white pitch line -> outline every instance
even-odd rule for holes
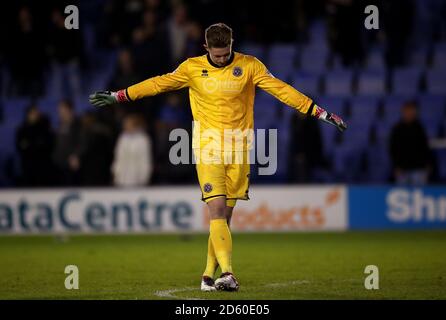
[[[173,295],[174,293],[188,291],[192,291],[196,290],[196,288],[188,287],[184,287],[186,288],[172,289],[156,291],[154,294],[157,296],[165,298],[188,300],[204,300],[206,299],[194,298],[184,297],[184,298]]]
[[[160,297],[173,299],[190,300],[207,300],[205,299],[198,298],[184,297],[179,297],[174,295],[174,293],[189,291],[193,291],[197,290],[197,288],[191,287],[187,287],[183,288],[162,290],[157,291],[153,294]],[[260,287],[282,287],[292,285],[299,285],[311,283],[307,280],[294,280],[294,281],[278,283],[275,283],[267,284]]]
[[[273,283],[264,285],[264,286],[269,287],[282,287],[290,285],[298,285],[307,284],[311,283],[307,280],[294,280],[294,281],[278,283]]]

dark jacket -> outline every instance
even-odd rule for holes
[[[424,128],[418,120],[410,123],[399,122],[393,127],[390,138],[390,153],[394,167],[404,170],[410,170],[423,169],[427,167],[429,160],[429,149],[427,137]]]

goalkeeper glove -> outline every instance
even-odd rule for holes
[[[347,129],[347,126],[345,122],[337,115],[333,113],[329,113],[325,110],[319,106],[315,105],[316,110],[315,111],[315,115],[314,115],[316,118],[333,125],[335,126],[342,132]]]
[[[94,93],[89,96],[89,102],[93,105],[97,107],[101,107],[108,106],[118,103],[130,101],[125,91],[126,90],[120,90],[116,92],[110,91],[99,91]]]

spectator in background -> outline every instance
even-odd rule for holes
[[[200,26],[197,22],[189,22],[186,27],[186,32],[187,36],[185,46],[183,60],[188,58],[197,56],[205,53],[203,48],[202,37],[203,32]]]
[[[315,169],[320,168],[324,166],[324,160],[321,134],[318,121],[312,117],[308,117],[305,115],[296,113],[291,120],[291,126],[290,135],[291,139],[290,146],[289,175],[292,182],[305,183],[314,182],[315,176]]]
[[[118,54],[117,66],[112,78],[109,83],[108,87],[112,89],[122,88],[123,87],[127,87],[133,84],[139,80],[134,70],[134,66],[133,59],[131,52],[127,49],[121,49]]]
[[[168,9],[169,3],[165,1],[157,0],[144,0],[145,9],[148,10],[156,12],[156,13],[159,17],[161,21],[164,21],[168,15],[169,14]]]
[[[58,106],[59,126],[56,131],[56,143],[53,155],[54,162],[57,168],[59,180],[59,184],[66,186],[73,186],[79,184],[79,171],[80,167],[79,156],[80,130],[80,122],[75,116],[72,103],[67,100],[62,100]]]
[[[141,80],[160,74],[167,72],[170,68],[170,53],[168,49],[168,38],[165,31],[162,26],[157,23],[158,21],[155,11],[145,11],[143,17],[143,24],[133,30],[132,35],[132,43],[130,48],[134,63],[135,68],[139,71],[139,79]]]
[[[169,160],[169,155],[171,144],[169,137],[171,131],[178,128],[182,128],[191,131],[192,117],[190,112],[190,108],[186,108],[187,104],[182,97],[182,95],[176,92],[172,92],[167,94],[166,102],[162,105],[160,113],[155,126],[156,130],[155,141],[155,169],[154,182],[162,184],[167,183],[185,183],[193,181],[195,172],[195,167],[185,165],[177,166],[173,165]]]
[[[44,90],[43,71],[45,64],[45,60],[42,34],[36,30],[32,14],[28,7],[22,7],[19,11],[17,21],[17,26],[6,35],[11,39],[7,39],[5,49],[9,65],[11,76],[11,81],[12,87],[9,88],[11,96],[25,96],[36,97],[42,95]]]
[[[135,71],[133,57],[131,51],[128,49],[121,49],[118,53],[117,67],[107,86],[112,90],[116,90],[120,88],[127,87],[139,81],[140,79]],[[121,106],[117,104],[108,109],[98,109],[96,115],[97,119],[105,123],[112,131],[114,139],[115,141],[120,132],[121,124],[126,110]],[[132,107],[143,109],[144,104],[139,101],[135,101],[130,103]]]
[[[100,46],[105,47],[115,47],[130,45],[132,37],[131,36],[133,31],[141,22],[141,18],[144,10],[144,6],[141,0],[129,0],[125,1],[119,0],[112,0],[103,2],[103,9],[104,9],[102,18],[99,22],[99,24],[97,40]]]
[[[158,24],[156,13],[152,11],[146,11],[143,16],[143,24],[133,31],[133,41],[130,49],[134,60],[134,65],[138,73],[139,80],[141,81],[154,76],[172,71],[170,64],[170,56],[168,38],[166,31],[163,26]],[[159,107],[163,97],[153,97],[150,99],[146,99],[132,103],[135,105],[144,106],[143,110],[146,122],[151,129],[153,122],[159,111]]]
[[[386,38],[386,62],[388,67],[402,66],[406,64],[409,41],[412,34],[412,28],[414,20],[414,4],[412,0],[408,0],[400,1],[395,0],[391,1],[382,1],[383,15],[383,19]]]
[[[113,140],[112,131],[106,126],[98,121],[97,120],[95,114],[91,112],[86,112],[81,119],[81,127],[79,149],[79,159],[80,177],[81,185],[86,186],[105,186],[109,185],[111,181],[110,170],[109,170],[113,157]]]
[[[140,187],[148,184],[152,174],[152,148],[151,140],[145,130],[144,120],[141,116],[134,114],[130,114],[124,119],[123,131],[118,139],[115,149],[114,158],[112,166],[113,179],[116,186],[123,187]]]
[[[53,79],[53,83],[50,94],[60,94],[57,98],[64,97],[72,98],[77,97],[81,94],[80,71],[80,65],[83,53],[83,40],[80,31],[75,29],[71,30],[65,28],[65,17],[60,10],[56,9],[52,12],[52,18],[53,26],[50,32],[49,49],[52,65]]]
[[[393,171],[395,180],[399,184],[421,185],[426,183],[428,180],[429,162],[430,154],[427,137],[424,129],[417,116],[417,107],[414,101],[408,101],[402,108],[402,118],[392,129],[390,137],[390,155],[393,162]]]
[[[53,183],[54,171],[51,155],[54,144],[54,135],[52,131],[47,117],[40,112],[36,105],[31,105],[26,111],[25,119],[16,132],[16,147],[20,157],[22,175],[21,184],[26,187],[43,186],[49,186]]]
[[[187,35],[187,28],[188,22],[187,9],[182,3],[174,5],[171,18],[168,20],[167,25],[169,39],[170,43],[170,47],[172,55],[172,65],[176,65],[181,62],[185,52],[186,47]]]
[[[352,0],[330,0],[326,2],[326,7],[328,19],[328,36],[330,45],[333,52],[337,53],[341,58],[343,66],[354,66],[362,62],[364,53],[361,41],[361,32],[364,28],[363,23],[365,17],[363,11],[362,1]]]

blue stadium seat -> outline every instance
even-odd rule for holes
[[[89,102],[88,98],[88,94],[84,94],[84,95],[79,96],[73,101],[75,109],[75,112],[78,114],[83,113],[86,111],[94,111],[94,109],[90,103]]]
[[[336,96],[330,96],[326,95],[328,96],[323,96],[315,99],[315,103],[327,110],[327,111],[335,113],[342,117],[346,117],[345,100],[344,98]]]
[[[326,74],[325,79],[325,94],[327,95],[340,96],[345,97],[351,95],[352,91],[353,74],[353,70],[347,70],[339,70],[330,72]]]
[[[446,42],[440,42],[435,45],[433,55],[432,67],[436,69],[443,69],[443,72],[446,68]]]
[[[337,181],[341,181],[349,183],[355,183],[360,171],[362,153],[357,150],[355,146],[347,142],[343,144],[336,147],[333,151],[332,157],[333,169]]]
[[[319,94],[319,83],[320,79],[319,75],[313,73],[303,72],[298,72],[293,75],[292,82],[292,86],[294,87],[301,92],[307,95],[308,96],[315,96]]]
[[[439,24],[435,23],[444,18],[442,15],[441,7],[443,0],[416,0],[415,5],[414,28],[413,26],[414,37],[417,45],[424,44],[430,44],[432,41],[433,35],[437,28]]]
[[[446,182],[446,150],[443,149],[438,152],[437,157],[438,169],[438,173],[442,182]]]
[[[427,64],[428,51],[427,47],[418,47],[412,49],[409,54],[409,65],[421,67],[419,68],[425,68]]]
[[[265,57],[265,47],[259,44],[249,43],[245,43],[241,45],[240,49],[239,49],[241,53],[254,56],[256,57],[263,62],[263,61]]]
[[[322,19],[314,21],[310,26],[309,29],[309,41],[308,45],[313,48],[317,48],[320,51],[328,52],[329,50],[327,40],[327,31],[326,22]]]
[[[288,169],[288,164],[289,154],[290,146],[289,148],[290,138],[290,121],[286,121],[283,117],[276,123],[277,133],[277,156],[278,160],[277,175],[286,177]]]
[[[431,70],[427,72],[426,77],[426,88],[428,93],[433,94],[441,94],[446,95],[446,68],[442,70],[441,69]]]
[[[427,135],[431,138],[437,137],[440,129],[441,123],[445,116],[445,96],[429,95],[422,95],[418,97],[419,116],[421,121],[424,125],[426,130]]]
[[[257,148],[261,142],[258,134],[257,129],[277,129],[277,139],[276,143],[277,149],[277,172],[272,176],[258,176],[257,172],[253,172],[253,181],[258,183],[265,182],[273,183],[276,182],[284,182],[287,177],[289,149],[289,140],[290,136],[289,132],[290,128],[290,122],[281,117],[273,116],[275,117],[263,117],[255,120],[256,146]],[[265,147],[269,148],[269,139]],[[268,132],[265,133],[268,137]]]
[[[3,104],[4,110],[5,126],[10,127],[16,127],[24,120],[25,116],[26,108],[30,105],[31,101],[26,98],[18,98],[16,99],[8,99],[4,100],[4,106]]]
[[[319,50],[316,48],[309,47],[305,47],[301,53],[300,58],[300,69],[307,72],[318,73],[324,73],[327,68],[327,64],[328,52]]]
[[[419,91],[420,80],[422,73],[421,67],[406,67],[404,68],[399,68],[394,71],[392,75],[392,93],[399,95],[409,95]]]
[[[83,26],[82,31],[84,40],[85,52],[90,55],[94,52],[95,48],[96,38],[95,40],[96,31],[95,33],[95,28],[92,24],[88,23],[84,23]]]
[[[260,92],[256,95],[254,107],[254,115],[255,121],[259,121],[264,126],[275,120],[279,112],[278,109],[278,103],[276,99],[272,96],[267,93],[268,92],[258,91]]]
[[[357,95],[368,95],[381,96],[386,93],[385,78],[385,73],[378,71],[365,71],[359,75],[358,82],[358,86]]]
[[[2,150],[2,152],[13,152],[15,148],[14,144],[15,138],[15,133],[17,128],[7,125],[3,125],[1,126],[0,127],[0,134],[2,143],[0,145],[0,150]]]
[[[420,120],[423,126],[428,139],[438,138],[440,131],[440,125],[439,121],[431,119],[425,119],[421,118]]]
[[[385,66],[384,55],[383,50],[378,48],[373,48],[369,53],[366,59],[366,68],[369,70],[380,71],[384,71],[386,67]]]
[[[432,118],[443,119],[445,115],[445,107],[446,99],[444,96],[434,95],[430,95],[420,95],[418,98],[419,109],[420,113],[420,117]]]
[[[383,146],[387,147],[390,136],[391,131],[393,127],[396,124],[392,123],[380,122],[376,122],[373,126],[375,130],[377,144]]]
[[[379,100],[377,97],[367,96],[357,96],[349,99],[350,105],[350,117],[349,119],[354,121],[363,123],[367,122],[371,123],[373,121],[377,118],[378,110],[378,106]]]
[[[390,95],[392,96],[388,96],[383,99],[383,117],[379,120],[384,122],[387,124],[392,125],[396,123],[400,120],[401,116],[401,109],[404,103],[410,99],[407,97],[395,95]]]
[[[296,46],[292,44],[276,44],[271,46],[269,50],[267,62],[267,68],[276,76],[284,80],[293,72],[295,66],[295,62],[297,50]]]
[[[365,156],[367,160],[367,166],[366,181],[370,183],[377,183],[381,184],[386,183],[391,173],[391,163],[388,148],[384,145],[374,144],[367,147],[365,151]]]

